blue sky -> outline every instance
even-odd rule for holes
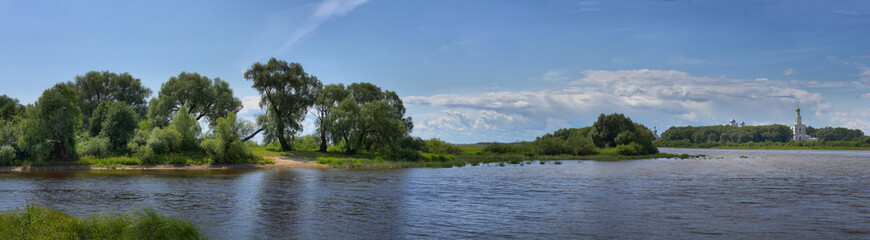
[[[870,5],[861,1],[412,1],[373,0],[277,1],[156,1],[134,2],[110,1],[0,1],[0,92],[31,104],[46,88],[91,70],[127,71],[157,93],[162,82],[184,70],[226,80],[247,106],[240,115],[249,118],[258,113],[256,93],[241,74],[253,63],[273,57],[301,64],[325,83],[371,82],[402,95],[415,124],[414,136],[436,137],[456,143],[527,140],[559,128],[589,126],[600,113],[621,112],[646,125],[663,131],[671,126],[723,124],[732,117],[750,124],[791,124],[797,103],[803,110],[804,122],[811,126],[842,126],[870,131]],[[309,118],[305,132],[314,130]]]

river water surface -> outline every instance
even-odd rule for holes
[[[434,169],[364,170],[313,169],[202,171],[101,171],[0,173],[0,211],[21,208],[28,202],[47,205],[78,215],[130,210],[150,206],[168,215],[188,218],[213,239],[285,238],[306,239],[506,239],[647,238],[825,238],[870,239],[870,151],[757,150],[661,149],[669,153],[707,154],[707,159],[656,159],[610,162],[587,161],[533,162],[524,165],[486,166]]]

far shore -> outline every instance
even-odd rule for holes
[[[174,165],[170,164],[152,165],[130,165],[108,166],[67,165],[26,166],[0,167],[0,172],[29,172],[52,171],[69,171],[92,170],[221,170],[244,169],[282,169],[305,168],[315,169],[334,168],[324,164],[319,164],[313,161],[301,159],[294,159],[283,157],[265,157],[273,160],[276,164],[257,164],[253,163],[241,164],[211,164],[211,163],[195,165]]]

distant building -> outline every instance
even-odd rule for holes
[[[725,126],[737,127],[741,127],[745,126],[745,122],[742,121],[738,124],[736,120],[732,117],[732,118],[729,122],[729,123],[722,125]]]
[[[794,118],[794,123],[795,124],[790,127],[793,132],[793,141],[815,141],[818,139],[816,138],[810,137],[810,136],[806,134],[806,126],[802,124],[802,118],[800,114],[800,107],[796,108],[796,114]]]

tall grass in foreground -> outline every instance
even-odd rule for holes
[[[94,215],[89,217],[83,218],[72,217],[56,209],[32,204],[28,204],[24,209],[0,213],[0,239],[206,239],[194,225],[187,220],[168,217],[161,215],[152,209],[143,209],[127,214]]]

